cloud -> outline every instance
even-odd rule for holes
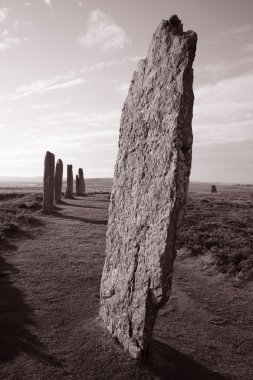
[[[209,44],[216,44],[227,41],[231,38],[235,37],[239,37],[243,36],[246,37],[246,35],[252,34],[253,30],[253,26],[252,24],[249,24],[238,27],[232,27],[225,30],[219,33],[215,36],[211,38],[207,38],[200,41]]]
[[[116,91],[123,95],[125,95],[129,92],[128,91],[130,85],[129,83],[126,83],[122,84],[116,87]]]
[[[9,8],[0,8],[0,24],[4,22],[5,22],[6,18],[7,19],[9,12]]]
[[[193,157],[191,179],[194,180],[211,182],[216,181],[222,182],[247,183],[253,183],[253,176],[248,173],[252,173],[253,161],[253,139],[251,140],[244,140],[232,143],[218,144],[207,144],[203,146],[194,146],[193,151]]]
[[[249,24],[239,27],[233,27],[228,29],[227,31],[223,32],[223,35],[226,36],[237,35],[241,35],[249,33],[253,31],[253,25]]]
[[[42,94],[48,91],[74,87],[81,84],[88,83],[92,82],[92,79],[83,79],[81,75],[89,73],[109,67],[120,65],[130,62],[135,62],[139,61],[140,57],[128,57],[120,60],[112,60],[103,62],[99,62],[95,64],[90,66],[84,67],[77,71],[70,71],[63,74],[57,75],[51,78],[44,80],[39,80],[27,85],[19,86],[13,93],[0,97],[0,101],[8,101],[37,94]],[[97,85],[117,83],[118,80],[112,80],[114,81],[93,82]],[[1,44],[0,47],[1,50]]]
[[[253,56],[240,56],[240,58],[234,60],[233,62],[219,61],[207,64],[198,64],[194,71],[195,73],[195,79],[197,79],[198,83],[214,83],[219,81],[227,77],[234,77],[238,72],[242,72],[247,73],[251,69],[253,61]],[[253,43],[252,46],[253,47]]]
[[[43,0],[43,1],[49,8],[52,15],[53,15],[54,12],[52,4],[52,0]]]
[[[253,52],[253,43],[248,43],[244,45],[243,48],[244,50],[249,52]]]
[[[65,106],[71,104],[72,100],[71,99],[67,99],[67,100],[61,102],[55,103],[47,103],[35,105],[34,104],[32,108],[35,109],[47,109],[60,107]]]
[[[62,89],[71,88],[82,84],[91,82],[91,79],[75,78],[75,72],[70,72],[62,75],[57,75],[49,79],[45,80],[39,80],[27,85],[19,86],[14,93],[4,96],[0,97],[0,101],[6,101],[18,99],[24,97],[30,96],[32,95],[43,94],[49,91]]]
[[[88,67],[85,67],[80,70],[82,74],[83,73],[89,73],[94,71],[99,70],[106,68],[115,66],[119,66],[125,64],[129,62],[138,62],[142,57],[137,56],[135,57],[129,57],[122,59],[111,60],[97,63]]]
[[[89,47],[98,46],[104,51],[111,50],[117,48],[124,49],[126,45],[129,45],[131,41],[122,28],[114,23],[114,21],[111,16],[104,13],[101,10],[97,9],[91,12],[88,20],[86,24],[86,29],[85,33],[78,37],[78,42],[85,47]]]
[[[50,7],[51,10],[52,5],[51,0],[43,0],[46,4],[47,5]]]
[[[36,125],[39,129],[43,127],[50,128],[59,126],[62,131],[62,127],[67,127],[71,126],[71,136],[75,127],[75,133],[81,130],[82,132],[85,130],[89,131],[102,128],[102,130],[106,130],[114,128],[118,130],[120,118],[120,111],[116,110],[104,112],[83,112],[77,111],[59,112],[55,112],[46,115],[36,120],[29,125],[36,128]]]
[[[23,38],[13,36],[10,34],[8,29],[4,25],[4,29],[3,30],[0,34],[0,51],[5,51],[9,49],[14,46],[19,45],[28,40],[26,37],[21,37]],[[0,24],[4,24],[8,18],[10,10],[10,8],[1,8],[0,11]],[[17,31],[18,27],[18,23],[16,29],[14,24],[13,26]]]
[[[84,5],[83,2],[80,0],[78,0],[77,3],[77,4],[81,9]]]
[[[5,51],[12,47],[12,46],[19,45],[25,40],[23,38],[22,40],[20,39],[15,37],[11,37],[6,34],[4,35],[2,35],[2,39],[0,41],[0,51]]]
[[[253,101],[252,97],[253,77],[253,73],[222,80],[214,84],[210,84],[198,87],[195,91],[194,116],[193,120],[194,132],[194,140],[196,144],[217,143],[223,143],[237,141],[242,138],[247,139],[253,139]]]

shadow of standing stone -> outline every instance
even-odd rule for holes
[[[25,296],[19,288],[15,284],[13,280],[13,275],[18,274],[18,269],[12,264],[7,262],[0,249],[0,362],[11,362],[22,352],[24,352],[31,356],[35,356],[41,361],[45,362],[53,366],[60,367],[62,366],[60,362],[51,355],[46,352],[46,347],[37,335],[33,331],[35,327],[34,317],[32,309],[26,301]]]

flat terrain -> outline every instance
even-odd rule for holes
[[[60,379],[133,379],[220,380],[224,379],[251,380],[253,376],[251,370],[253,359],[252,334],[252,282],[243,283],[243,287],[236,287],[230,275],[220,273],[215,265],[204,265],[202,256],[185,255],[186,246],[182,246],[176,262],[172,295],[169,303],[160,311],[155,330],[150,356],[145,363],[138,363],[128,357],[104,329],[98,317],[100,279],[105,255],[105,239],[109,200],[107,194],[95,194],[64,201],[53,215],[47,215],[38,210],[30,214],[31,210],[37,210],[37,202],[29,199],[22,203],[27,205],[21,207],[22,215],[12,212],[16,219],[23,221],[19,228],[5,226],[2,248],[0,252],[0,379],[26,380],[35,379],[55,380]],[[8,237],[8,230],[16,232]],[[6,204],[6,216],[10,213]],[[13,203],[21,201],[17,199]]]

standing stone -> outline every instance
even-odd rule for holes
[[[60,203],[61,201],[62,189],[63,171],[63,163],[61,159],[59,159],[56,164],[55,177],[55,201],[56,203]]]
[[[43,203],[42,207],[44,211],[48,212],[52,212],[54,211],[55,189],[54,190],[55,182],[55,158],[54,154],[48,151],[47,150],[44,162],[44,168],[43,189]]]
[[[83,170],[82,168],[79,168],[78,172],[79,176],[79,195],[85,195],[85,184]]]
[[[72,198],[73,196],[73,172],[72,165],[67,165],[67,185],[65,197],[68,198]]]
[[[211,193],[217,193],[217,189],[216,185],[212,185],[211,188]]]
[[[197,36],[193,31],[183,32],[182,22],[176,16],[172,16],[169,21],[162,21],[153,36],[147,58],[140,61],[134,74],[122,112],[119,142],[119,150],[115,168],[114,181],[111,197],[106,245],[106,257],[101,281],[100,302],[100,314],[107,329],[134,358],[146,355],[158,311],[169,299],[172,279],[176,235],[186,202],[191,164],[192,150],[192,114],[194,97],[192,88],[193,80],[192,64],[195,56]]]
[[[79,178],[77,174],[76,177],[76,195],[79,195]]]

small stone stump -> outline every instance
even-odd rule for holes
[[[61,202],[62,189],[63,173],[63,163],[61,159],[58,159],[57,164],[56,162],[55,179],[55,203],[57,204]]]
[[[42,207],[43,211],[48,212],[50,213],[54,211],[55,205],[54,206],[55,196],[55,155],[47,150],[45,157],[44,164],[44,168],[43,189],[43,202]]]
[[[193,80],[193,71],[192,66],[195,55],[197,36],[193,31],[184,32],[182,24],[177,16],[172,16],[169,21],[162,21],[152,38],[147,57],[139,62],[131,83],[127,98],[123,107],[121,119],[118,156],[115,168],[114,181],[111,197],[106,244],[106,257],[102,275],[100,293],[100,315],[106,327],[132,357],[138,358],[146,355],[151,338],[158,311],[169,300],[173,270],[173,263],[176,255],[175,246],[177,230],[183,214],[188,188],[192,154],[192,114],[194,97],[192,88]]]
[[[67,165],[67,184],[65,197],[68,198],[73,198],[73,170],[72,165]]]
[[[217,189],[216,185],[212,185],[211,188],[211,193],[217,193]]]

